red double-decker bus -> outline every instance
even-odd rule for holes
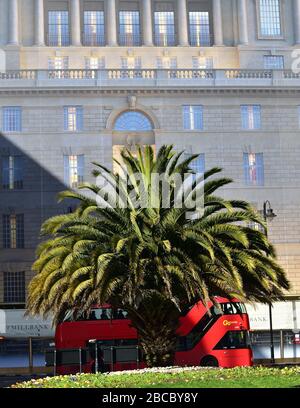
[[[56,365],[56,372],[60,374],[66,374],[78,372],[88,372],[131,369],[145,367],[138,345],[138,335],[136,330],[132,327],[125,311],[120,309],[114,310],[108,305],[93,308],[88,316],[78,316],[74,322],[71,315],[67,316],[64,322],[57,325],[55,337],[55,361],[48,356],[48,365],[52,364]],[[178,340],[174,364],[178,366],[212,366],[228,368],[239,366],[252,366],[252,352],[248,341],[249,321],[245,306],[237,300],[230,300],[218,297],[219,309],[210,302],[207,308],[200,302],[195,305],[184,315],[180,319],[178,331]]]

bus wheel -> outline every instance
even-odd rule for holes
[[[211,356],[207,356],[203,358],[200,363],[200,366],[207,367],[219,367],[219,365],[218,361],[215,357]]]

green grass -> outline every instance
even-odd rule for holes
[[[256,367],[254,368],[214,369],[200,369],[174,373],[150,373],[100,374],[84,374],[49,377],[13,385],[12,388],[173,388],[177,387],[182,388],[295,388],[300,388],[300,367],[285,368],[281,369],[275,368]]]

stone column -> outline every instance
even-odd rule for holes
[[[19,43],[19,26],[18,5],[18,0],[10,0],[8,1],[9,7],[9,11],[8,24],[9,28],[8,29],[8,45],[18,45]]]
[[[242,44],[248,44],[249,41],[248,36],[248,29],[247,8],[247,0],[238,0],[238,14],[239,34],[239,43]]]
[[[117,30],[116,11],[116,7],[115,0],[107,0],[107,16],[105,24],[107,29],[107,42],[109,46],[116,46],[117,44]]]
[[[81,44],[81,34],[80,13],[80,0],[72,0],[71,5],[71,40],[72,40],[71,44],[74,46],[80,46]]]
[[[222,15],[221,4],[221,0],[213,0],[213,17],[214,37],[214,45],[219,46],[220,46],[224,45],[223,38],[223,34]]]
[[[189,46],[188,35],[187,12],[186,0],[177,0],[177,4],[178,22],[178,44],[181,46]]]
[[[152,13],[151,0],[143,0],[143,17],[142,21],[143,27],[142,25],[143,39],[143,45],[148,46],[153,46],[153,28]]]
[[[294,0],[294,28],[295,40],[295,44],[300,44],[300,0]]]
[[[45,44],[44,27],[44,0],[35,0],[35,39],[34,44],[37,46],[42,46]]]

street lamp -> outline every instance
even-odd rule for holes
[[[275,363],[274,348],[273,324],[272,317],[272,305],[273,304],[269,303],[269,310],[270,330],[270,339],[271,359],[271,364]],[[264,202],[263,207],[263,216],[266,224],[268,220],[271,221],[277,216],[274,212],[269,201],[268,200]],[[266,228],[266,232],[265,233],[268,237],[268,233]]]
[[[264,202],[263,207],[263,212],[265,223],[268,220],[272,221],[278,215],[276,215],[271,207],[270,200],[269,202],[268,200]],[[266,234],[267,236],[267,233]]]

